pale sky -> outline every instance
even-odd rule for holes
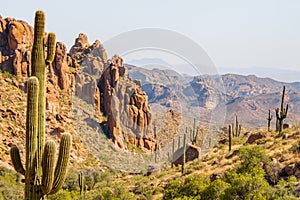
[[[69,0],[35,1],[31,0],[21,1],[2,1],[0,13],[3,17],[11,17],[24,20],[33,25],[34,11],[41,8],[46,14],[46,30],[55,32],[58,40],[63,42],[70,48],[79,32],[87,33],[90,43],[97,39],[104,41],[123,32],[141,28],[160,28],[172,30],[184,35],[202,46],[218,67],[234,69],[257,67],[284,69],[300,71],[300,0],[251,0],[246,1],[236,0],[200,0],[196,1],[168,0],[157,0],[147,1],[143,0],[113,1],[93,1],[89,0],[81,1]]]

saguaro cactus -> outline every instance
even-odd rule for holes
[[[271,121],[273,117],[273,115],[271,115],[271,111],[269,109],[269,114],[267,119],[268,121],[268,131],[270,132],[271,131],[270,128]]]
[[[37,159],[40,165],[42,158],[42,154],[45,141],[44,137],[45,133],[45,112],[46,102],[45,104],[46,98],[46,66],[52,63],[55,53],[55,33],[48,33],[47,53],[47,57],[45,60],[44,47],[44,36],[45,16],[43,11],[38,10],[35,14],[34,35],[34,42],[32,52],[31,62],[32,64],[31,68],[32,72],[32,75],[37,77],[39,81],[39,87],[40,89],[38,95],[39,100],[38,103],[38,133],[41,135],[38,139],[37,155]],[[40,176],[42,171],[39,169],[38,174]]]
[[[275,128],[279,131],[279,134],[281,134],[283,127],[284,120],[287,116],[288,110],[288,105],[287,103],[286,108],[284,108],[284,104],[285,88],[285,84],[283,87],[282,99],[281,102],[281,107],[279,112],[279,108],[277,108],[275,109],[277,121],[277,126],[279,127]]]
[[[232,131],[233,133],[231,125],[229,125],[228,133],[229,141],[229,151],[231,151],[232,143]]]
[[[81,197],[84,197],[85,187],[85,179],[82,172],[81,171],[78,175],[78,182],[80,190],[80,193]]]
[[[186,134],[184,134],[183,145],[183,153],[182,160],[183,158],[182,163],[182,170],[181,171],[183,176],[184,174],[185,165],[186,159],[186,145],[187,147],[186,142]]]
[[[53,60],[54,54],[55,34],[48,34],[48,55],[46,61],[44,57],[43,40],[45,19],[43,11],[37,11],[35,18],[35,33],[34,44],[32,52],[32,73],[38,77],[32,76],[28,79],[27,90],[27,102],[26,125],[26,159],[25,170],[22,164],[19,151],[17,147],[11,147],[11,156],[12,162],[17,172],[25,175],[25,200],[38,200],[43,199],[46,195],[56,193],[62,185],[65,179],[67,165],[69,158],[71,142],[71,136],[68,134],[62,134],[58,158],[55,166],[55,158],[56,144],[52,141],[45,142],[45,105],[46,83],[45,74],[46,64],[50,64]]]
[[[237,114],[235,117],[235,136],[238,137],[239,133],[238,135],[239,128],[239,124]]]
[[[171,168],[173,168],[175,159],[175,153],[174,155],[175,149],[175,141],[173,137],[172,146],[172,153],[171,158],[172,156],[171,161]]]

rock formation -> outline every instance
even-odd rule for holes
[[[88,37],[84,34],[80,33],[68,55],[66,46],[61,42],[56,42],[56,51],[55,58],[51,66],[48,66],[47,73],[47,84],[46,107],[52,114],[57,115],[62,111],[61,99],[63,94],[70,97],[74,94],[88,103],[94,105],[97,111],[100,111],[100,92],[98,86],[100,85],[103,93],[102,98],[103,110],[108,116],[108,130],[114,141],[120,148],[126,148],[125,141],[137,146],[146,151],[153,151],[155,146],[155,141],[152,136],[151,115],[150,108],[148,104],[148,98],[145,92],[143,92],[138,81],[131,80],[128,75],[128,70],[123,65],[123,60],[119,57],[113,57],[109,63],[106,52],[100,41],[96,40],[92,45],[89,44]],[[33,41],[33,28],[27,23],[23,21],[10,18],[4,18],[0,17],[0,70],[3,72],[9,72],[26,81],[31,74],[31,53]],[[47,43],[45,34],[44,44]]]
[[[14,74],[19,77],[26,77],[31,74],[29,68],[30,64],[31,52],[31,48],[33,41],[33,28],[29,24],[25,22],[20,20],[16,20],[12,18],[4,18],[0,17],[0,71],[6,71],[10,73]]]
[[[97,86],[97,79],[100,77],[104,70],[104,67],[107,61],[107,55],[105,50],[102,44],[97,39],[91,46],[88,41],[88,37],[84,34],[80,33],[78,37],[75,41],[75,44],[71,48],[70,53],[71,59],[76,61],[80,66],[79,70],[76,71],[75,78],[75,95],[84,100],[88,103],[94,105],[99,112],[100,110],[100,95],[99,90]]]
[[[126,148],[125,141],[139,147],[145,151],[154,151],[156,142],[153,135],[153,130],[151,120],[151,115],[150,108],[148,104],[148,97],[144,91],[142,91],[141,87],[137,82],[130,79],[127,68],[123,66],[123,59],[116,55],[108,62],[108,65],[102,75],[98,84],[102,95],[101,98],[101,107],[105,115],[109,116],[107,124],[109,133],[112,138],[113,142],[121,148]]]

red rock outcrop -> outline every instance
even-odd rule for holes
[[[57,42],[56,45],[56,52],[54,60],[52,64],[49,69],[49,73],[51,74],[50,79],[52,78],[56,85],[58,85],[61,90],[70,94],[72,94],[73,81],[73,77],[74,75],[69,73],[70,70],[70,66],[74,70],[75,70],[79,67],[76,62],[76,61],[71,58],[71,57],[67,55],[67,50],[65,45],[61,42]],[[51,76],[54,74],[56,76]]]
[[[20,20],[16,20],[12,18],[4,18],[0,17],[0,71],[6,71],[10,73],[14,74],[19,77],[26,77],[30,74],[30,70],[29,65],[30,67],[31,48],[33,39],[33,28],[29,24],[25,22]]]
[[[121,148],[127,148],[123,141],[125,141],[137,146],[145,151],[154,151],[156,142],[153,135],[153,130],[151,120],[151,115],[150,108],[148,104],[148,97],[144,91],[142,91],[141,86],[137,84],[129,77],[127,68],[123,66],[123,59],[116,55],[108,62],[107,67],[100,78],[99,85],[102,94],[101,99],[101,106],[103,111],[108,117],[108,131],[114,142],[116,144]]]
[[[100,94],[99,89],[97,86],[97,78],[100,78],[101,74],[103,73],[105,64],[107,61],[107,55],[105,50],[102,44],[97,39],[91,46],[88,41],[88,37],[84,34],[80,33],[78,37],[75,41],[75,44],[71,48],[70,53],[71,59],[75,60],[80,66],[79,70],[76,71],[75,78],[75,95],[89,103],[94,105],[99,112],[100,110]]]

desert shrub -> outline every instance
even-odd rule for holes
[[[118,184],[113,184],[107,187],[99,188],[96,186],[95,185],[95,189],[87,193],[86,198],[86,199],[101,200],[105,200],[109,199],[114,200],[132,200],[136,199],[133,193],[129,192],[129,190],[126,186]]]
[[[291,176],[287,181],[283,180],[281,180],[274,186],[274,190],[272,199],[279,200],[295,200],[300,198],[298,197],[296,197],[294,193],[294,192],[296,189],[297,180],[295,176]]]
[[[229,184],[224,181],[220,179],[217,180],[213,182],[204,190],[202,194],[201,199],[208,200],[214,199],[215,200],[220,200],[224,198],[225,193],[226,189],[231,185]]]
[[[259,168],[255,167],[257,168],[252,168],[251,173],[244,172],[242,173],[230,172],[226,172],[223,178],[224,181],[230,184],[230,186],[225,189],[224,194],[221,199],[259,199],[257,200],[264,199],[269,199],[271,187],[268,183],[264,178],[264,173],[263,169]]]
[[[171,180],[167,186],[166,186],[164,195],[164,199],[168,200],[169,199],[175,199],[176,197],[180,197],[181,193],[180,189],[181,191],[182,182],[181,180],[175,179],[176,180]]]
[[[208,185],[210,181],[209,181],[208,177],[206,177],[202,175],[194,175],[186,178],[182,181],[177,179],[173,180],[166,186],[164,195],[164,199],[187,199],[187,197],[189,197],[188,199],[200,199],[201,195]],[[195,198],[190,198],[190,197],[194,197]]]
[[[80,200],[81,198],[79,192],[75,191],[61,190],[57,193],[52,195],[49,195],[47,199],[50,200]]]
[[[238,173],[251,173],[253,168],[259,168],[261,163],[262,162],[266,162],[268,161],[268,157],[267,159],[264,149],[261,147],[256,145],[254,146],[247,146],[241,147],[239,153],[239,157],[241,161],[241,165],[237,168]]]
[[[0,167],[0,199],[3,200],[22,199],[23,197],[23,184],[19,183],[20,177],[15,171],[9,170],[3,167]]]
[[[297,142],[296,144],[295,142],[289,150],[291,152],[295,154],[299,154],[300,152],[300,142]]]
[[[68,171],[68,173],[63,186],[62,189],[68,190],[71,191],[79,191],[78,178],[78,173],[70,171],[69,173]]]

